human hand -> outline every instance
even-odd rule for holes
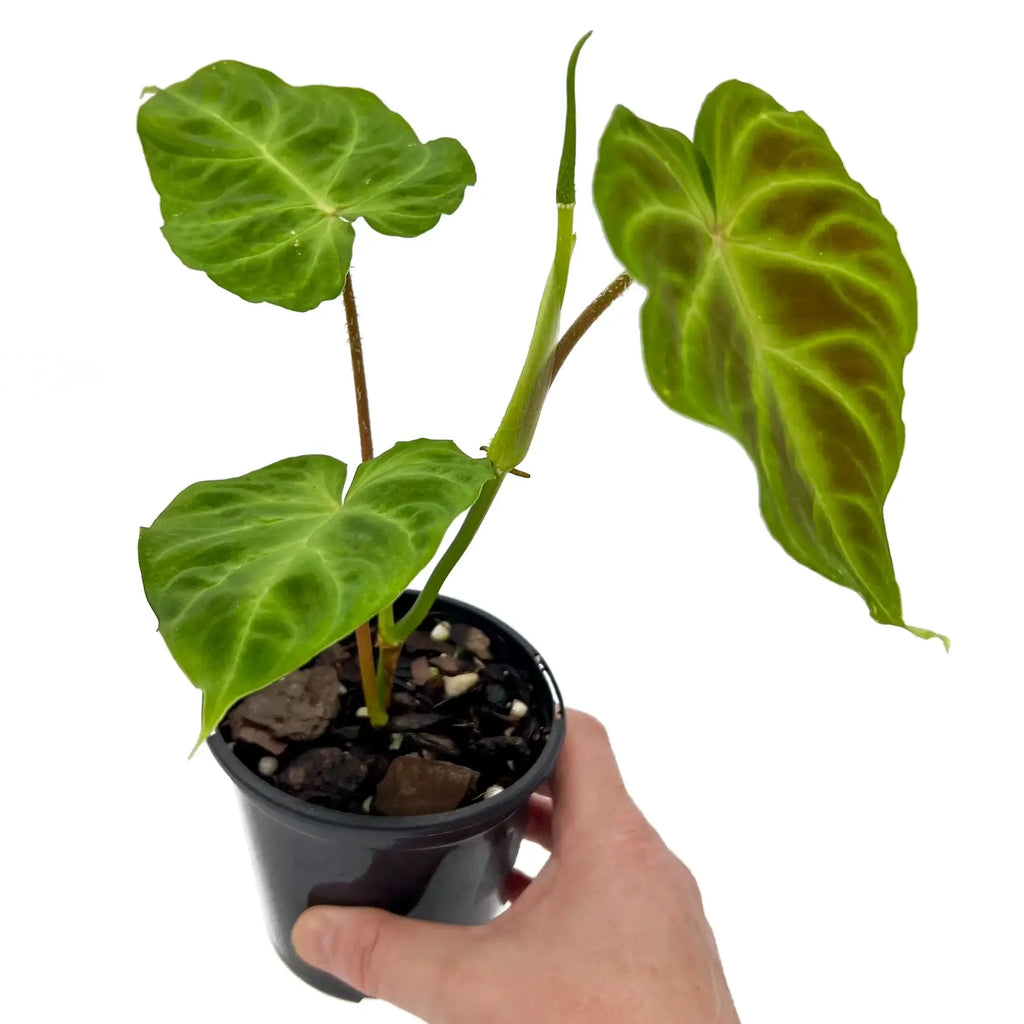
[[[534,881],[515,871],[507,884],[512,907],[488,925],[463,927],[418,921],[367,908],[313,907],[301,915],[292,933],[299,956],[372,997],[382,998],[432,1024],[635,1024],[739,1024],[693,876],[665,845],[626,793],[604,727],[589,715],[569,711],[566,740],[551,782],[552,797],[533,795],[527,834],[552,854]]]

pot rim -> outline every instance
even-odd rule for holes
[[[547,683],[552,702],[552,720],[548,739],[534,764],[510,786],[494,797],[476,799],[473,803],[448,812],[411,816],[375,816],[336,810],[309,803],[274,786],[241,763],[234,755],[230,745],[216,730],[205,743],[215,759],[237,785],[258,801],[272,806],[290,817],[351,830],[386,834],[393,833],[420,834],[450,831],[488,821],[496,821],[518,810],[542,781],[550,777],[563,742],[565,731],[565,709],[563,699],[552,672],[539,652],[515,630],[493,615],[465,602],[442,595],[437,598],[458,610],[486,620],[525,652],[535,666],[541,678]],[[416,595],[419,591],[408,589],[403,595]]]

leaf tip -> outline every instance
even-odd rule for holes
[[[204,690],[202,696],[202,708],[200,730],[194,745],[188,756],[190,761],[216,729],[221,720],[229,709],[219,702],[219,706],[215,705],[210,695]]]
[[[951,643],[949,637],[937,632],[904,624],[905,629],[915,635],[923,639],[939,639],[942,643],[947,654],[950,652]]]
[[[150,85],[143,87],[138,98],[143,99],[150,95],[154,95],[162,91],[159,87]]]

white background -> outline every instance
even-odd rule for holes
[[[607,721],[629,786],[653,822],[699,877],[743,1021],[773,1024],[1021,1024],[1022,994],[1021,692],[1020,317],[1019,89],[1006,4],[974,2],[962,8],[906,3],[552,4],[180,3],[23,5],[4,28],[3,444],[4,448],[4,971],[0,1008],[7,1020],[210,1021],[395,1022],[412,1019],[381,1003],[351,1009],[302,986],[280,966],[266,941],[231,787],[205,754],[187,762],[200,702],[160,643],[135,568],[135,536],[181,487],[312,451],[354,460],[358,452],[339,301],[305,315],[245,303],[179,264],[166,246],[133,123],[141,86],[171,84],[212,60],[231,57],[271,68],[289,82],[365,86],[402,113],[423,138],[455,135],[474,156],[480,179],[457,214],[418,240],[383,238],[359,225],[353,275],[363,318],[377,449],[417,436],[453,438],[468,452],[490,439],[518,371],[551,252],[564,63],[579,34],[595,29],[580,65],[579,239],[566,311],[569,318],[618,273],[588,200],[597,137],[615,102],[689,133],[703,96],[722,79],[740,76],[815,118],[896,226],[919,285],[920,335],[906,368],[907,452],[885,512],[908,621],[950,633],[954,650],[872,622],[860,600],[790,561],[759,521],[753,470],[736,442],[674,415],[648,391],[639,354],[636,289],[582,343],[553,390],[523,481],[512,479],[448,590],[512,622],[547,655],[570,701]]]

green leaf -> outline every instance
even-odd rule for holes
[[[474,164],[459,142],[445,138],[421,144],[408,124],[372,94],[361,89],[320,86],[292,87],[268,71],[233,61],[221,61],[205,67],[186,80],[157,92],[139,108],[138,130],[152,179],[161,199],[164,234],[174,253],[189,267],[204,271],[218,284],[251,302],[267,301],[294,310],[308,310],[340,293],[349,267],[354,236],[352,221],[361,216],[380,233],[410,237],[424,233],[461,204],[465,188],[475,182]]]
[[[470,506],[493,473],[489,461],[467,457],[450,441],[420,440],[402,443],[359,467],[342,504],[347,465],[325,455],[290,458],[234,479],[197,483],[183,490],[139,537],[139,558],[146,594],[171,653],[193,684],[203,692],[202,741],[215,727],[234,702],[294,670],[392,602],[431,559],[453,519]]]
[[[883,520],[883,504],[897,471],[904,443],[902,369],[916,332],[916,290],[893,229],[875,200],[848,175],[823,130],[804,113],[789,113],[756,87],[731,80],[711,92],[700,111],[693,142],[679,132],[644,121],[623,107],[616,109],[602,138],[594,185],[596,205],[611,246],[631,275],[648,289],[641,320],[645,363],[651,384],[670,408],[728,433],[742,443],[758,471],[761,512],[772,534],[796,560],[860,594],[876,621],[903,626],[922,636],[938,635],[905,625]]]

